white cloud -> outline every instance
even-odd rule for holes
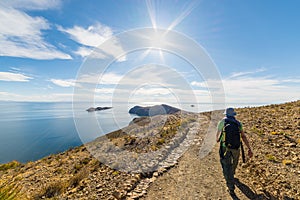
[[[32,17],[20,10],[18,10],[2,2],[0,5],[0,56],[7,56],[28,58],[37,59],[71,59],[70,55],[64,53],[58,50],[52,45],[45,41],[43,37],[42,32],[44,30],[50,29],[50,25],[47,20],[41,17]]]
[[[288,83],[300,83],[300,79],[287,79],[283,80],[283,82]]]
[[[81,47],[79,47],[74,53],[81,56],[81,57],[85,57],[90,56],[91,58],[95,58],[104,59],[108,57],[102,53],[97,51],[93,51],[93,48]]]
[[[85,84],[104,85],[116,85],[121,80],[122,76],[114,73],[106,73],[102,75],[102,76],[90,74],[86,74],[81,76],[77,79],[52,79],[49,81],[56,85],[63,87],[73,87],[78,86],[76,87],[81,87],[81,84]],[[87,86],[86,88],[88,89],[89,87]]]
[[[27,10],[42,10],[53,9],[57,8],[61,6],[61,0],[25,0],[27,1],[21,0],[2,0],[0,4],[15,8]]]
[[[135,96],[136,95],[151,96],[163,96],[172,94],[172,92],[166,88],[150,87],[151,88],[148,87],[144,88],[139,88],[138,90],[134,91]]]
[[[50,80],[53,84],[63,87],[74,87],[76,85],[75,80],[71,79],[61,80],[63,79],[52,79]]]
[[[58,26],[59,31],[67,33],[71,38],[73,40],[80,44],[86,47],[81,47],[73,53],[83,56],[88,56],[91,52],[93,47],[93,53],[91,56],[94,58],[106,58],[106,56],[111,56],[116,57],[117,61],[121,62],[126,60],[126,56],[124,55],[124,51],[119,43],[116,38],[113,37],[113,32],[111,28],[107,26],[103,25],[99,23],[95,23],[97,24],[92,25],[87,28],[81,27],[79,26],[75,26],[71,28],[65,28]],[[100,44],[109,39],[113,40],[113,43],[108,47],[103,48]]]
[[[93,84],[114,85],[119,83],[119,81],[124,77],[120,75],[115,73],[109,72],[111,73],[106,73],[102,75],[96,74],[84,74],[80,76],[77,80],[78,83],[86,83]]]
[[[205,82],[201,82],[193,81],[191,83],[192,86],[203,87],[207,87],[207,84]]]
[[[118,74],[114,72],[109,72],[101,74],[99,73],[90,73],[80,74],[77,80],[78,83],[102,84],[107,85],[111,84],[116,85],[117,84],[123,88],[130,87],[135,87],[133,88],[139,87],[144,84],[159,85],[162,87],[174,87],[178,88],[178,85],[183,86],[188,86],[189,84],[180,73],[168,67],[164,67],[157,65],[153,64],[149,64],[144,66],[133,69],[124,74]]]
[[[27,82],[31,79],[33,78],[19,73],[5,72],[0,72],[0,81],[8,81],[23,82]]]
[[[230,102],[251,103],[270,103],[283,102],[295,100],[300,99],[300,86],[297,81],[299,79],[278,79],[270,77],[259,77],[243,76],[239,76],[235,78],[230,77],[221,81],[223,85],[225,91],[226,101],[232,103]],[[201,86],[205,85],[205,82],[196,82],[192,85],[197,86]],[[214,90],[218,88],[212,83],[211,82],[212,87],[206,89],[210,89]]]
[[[101,94],[113,94],[114,90],[114,88],[98,88],[94,90],[96,91],[94,92]]]
[[[73,40],[81,44],[92,47],[96,47],[103,43],[106,40],[110,38],[113,34],[112,30],[107,26],[102,25],[98,22],[96,25],[90,26],[86,29],[82,27],[78,26],[74,26],[73,28],[69,28],[65,29],[60,26],[58,26],[58,30],[69,34]]]

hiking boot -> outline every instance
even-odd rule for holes
[[[232,197],[235,197],[236,195],[233,189],[229,189],[227,190]]]
[[[234,181],[235,185],[238,185],[240,182],[238,178],[234,178]]]
[[[227,191],[230,195],[235,194],[234,191],[234,190],[227,189]]]

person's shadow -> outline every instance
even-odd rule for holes
[[[235,184],[238,189],[248,198],[252,200],[276,200],[276,198],[269,193],[265,191],[264,190],[264,194],[259,194],[259,195],[252,191],[248,186],[241,182],[240,181],[240,180],[235,178]],[[235,195],[231,195],[232,199],[235,200],[241,200]]]

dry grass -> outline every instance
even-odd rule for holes
[[[76,174],[72,177],[70,178],[69,183],[68,182],[69,187],[77,187],[79,185],[80,181],[82,181],[84,178],[88,177],[89,174],[87,169],[84,168],[81,170]]]
[[[21,166],[21,163],[20,163],[16,161],[12,161],[10,162],[9,162],[5,164],[1,164],[0,167],[0,171],[5,171],[6,170],[15,168]]]
[[[16,200],[20,199],[24,200],[27,198],[23,197],[23,196],[21,192],[21,187],[16,185],[17,184],[6,183],[2,183],[0,186],[0,200]]]
[[[42,189],[39,194],[38,194],[33,198],[37,200],[39,199],[48,198],[52,198],[57,196],[61,194],[66,190],[68,185],[67,184],[66,182],[58,181],[57,181],[49,184],[42,188]]]

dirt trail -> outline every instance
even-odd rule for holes
[[[150,187],[147,194],[143,199],[147,200],[162,199],[180,200],[199,199],[209,199],[214,200],[218,199],[227,200],[233,199],[226,190],[226,185],[223,177],[218,155],[218,146],[216,145],[210,154],[203,159],[199,159],[198,155],[200,146],[194,144],[180,159],[178,165],[173,168],[155,181]],[[243,184],[241,179],[236,189],[236,193],[239,199],[258,199],[247,185]],[[237,170],[240,174],[241,167]]]

